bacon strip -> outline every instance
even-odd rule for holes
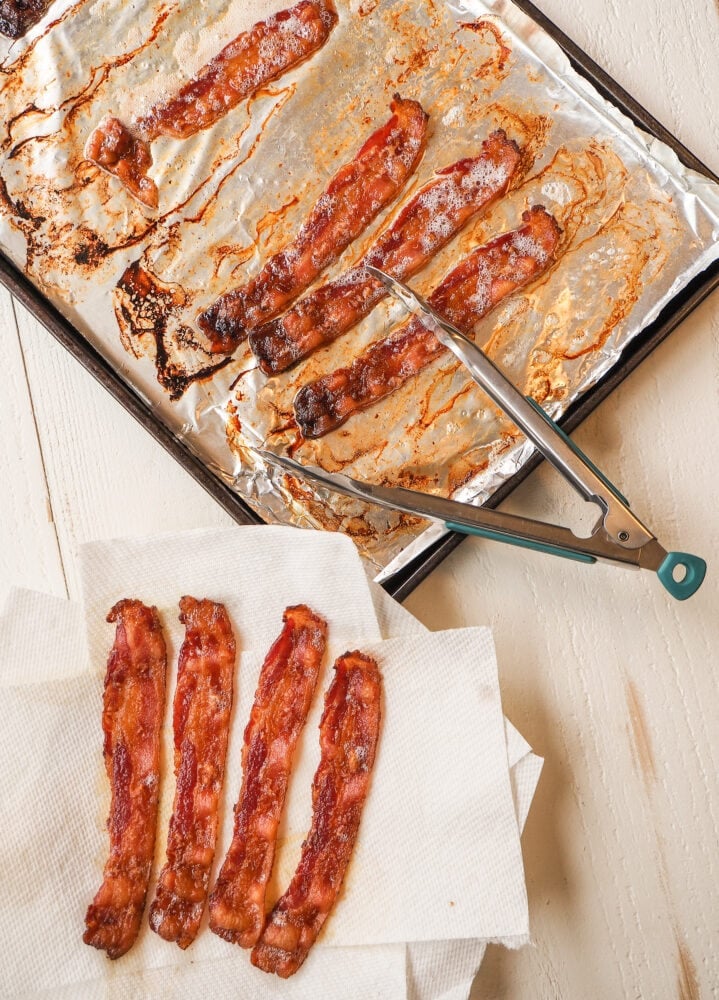
[[[157,609],[147,607],[137,600],[122,600],[113,607],[106,620],[117,623],[115,641],[107,662],[102,719],[105,767],[111,784],[111,807],[108,822],[110,853],[104,869],[103,882],[86,914],[84,942],[105,951],[112,960],[127,952],[137,937],[143,912],[154,851],[159,785],[160,734],[165,700],[166,650]]]
[[[274,907],[260,939],[251,954],[251,962],[262,970],[287,978],[299,970],[339,894],[355,842],[372,770],[378,738],[381,713],[381,677],[376,661],[356,650],[339,658],[335,664],[335,676],[326,696],[320,728],[321,759],[313,781],[313,817],[310,831],[303,845],[300,862],[287,890]]]
[[[119,178],[130,193],[150,208],[156,208],[158,203],[157,186],[147,175],[152,162],[149,144],[161,135],[185,139],[212,125],[229,111],[269,82],[306,59],[324,44],[338,19],[331,0],[302,0],[294,6],[255,24],[250,30],[239,35],[198,72],[198,76],[182,87],[176,96],[156,105],[129,128],[114,116],[107,119],[90,135],[86,152],[88,158]]]
[[[393,224],[385,230],[364,257],[353,267],[333,281],[322,286],[301,300],[285,315],[253,331],[249,337],[249,344],[263,371],[270,375],[284,371],[320,347],[333,341],[366,316],[387,293],[385,286],[367,272],[366,265],[372,265],[401,280],[416,273],[474,217],[496,198],[504,194],[520,163],[521,155],[517,145],[508,139],[503,130],[497,130],[484,140],[479,156],[460,160],[445,168],[405,206]]]
[[[186,596],[180,600],[180,620],[187,628],[179,657],[173,716],[176,789],[167,842],[167,861],[160,874],[155,898],[150,909],[149,922],[153,930],[166,940],[175,942],[183,949],[187,948],[197,935],[206,899],[211,865],[214,855],[218,826],[218,801],[223,782],[233,691],[233,678],[236,648],[229,618],[222,604]]]
[[[43,17],[54,0],[0,0],[0,32],[10,38],[17,39],[21,37]]]
[[[283,615],[284,628],[264,660],[250,718],[245,730],[242,757],[243,781],[235,811],[233,839],[209,901],[210,927],[219,936],[242,947],[252,947],[258,939],[265,921],[265,894],[273,863],[277,831],[284,802],[295,746],[309,709],[325,647],[326,623],[305,605],[287,608]]]
[[[394,334],[373,344],[348,367],[338,369],[302,387],[294,399],[295,418],[304,437],[317,438],[341,426],[352,414],[364,410],[388,396],[447,350],[416,316]],[[446,319],[464,332],[470,333],[474,325],[504,298],[545,271],[553,260],[561,232],[556,220],[539,205],[523,213],[524,225],[515,231],[507,233],[476,249],[445,277],[429,299],[431,305]]]
[[[332,263],[398,193],[417,165],[424,147],[428,117],[418,103],[395,96],[391,103],[392,117],[371,135],[352,161],[343,165],[331,180],[293,241],[268,260],[258,275],[247,284],[224,294],[207,310],[198,316],[198,324],[210,339],[213,352],[232,352],[251,329],[274,318]]]

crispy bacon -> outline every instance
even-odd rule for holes
[[[180,600],[180,620],[187,629],[179,657],[173,716],[176,786],[173,811],[169,826],[166,863],[160,874],[155,898],[150,909],[149,924],[164,940],[175,941],[183,950],[191,944],[198,931],[206,899],[211,865],[214,855],[218,826],[218,801],[223,782],[233,691],[233,679],[236,647],[230,622],[223,604],[186,596]]]
[[[294,749],[308,712],[325,648],[327,624],[305,605],[287,608],[283,615],[284,628],[264,660],[250,718],[245,730],[242,757],[243,781],[235,811],[233,839],[210,897],[209,908],[211,929],[226,940],[250,948],[258,939],[265,921],[265,894],[272,867],[277,831],[284,802]]]
[[[106,620],[117,623],[115,641],[107,662],[102,719],[105,767],[111,784],[111,807],[108,822],[110,853],[104,869],[103,882],[86,914],[84,942],[105,951],[111,959],[119,958],[131,947],[137,936],[144,907],[154,850],[159,786],[160,735],[165,699],[166,649],[157,609],[147,607],[137,600],[122,600],[113,607]]]
[[[17,39],[21,37],[43,17],[54,0],[0,0],[0,32],[10,38]]]
[[[229,111],[269,82],[306,59],[324,44],[338,19],[331,0],[302,0],[294,6],[271,16],[235,38],[172,98],[156,105],[129,127],[116,118],[107,118],[91,135],[86,150],[88,158],[119,178],[128,191],[150,208],[156,208],[158,203],[157,186],[147,175],[152,162],[149,144],[161,135],[185,139],[212,125]]]
[[[250,954],[252,963],[263,970],[287,978],[299,969],[317,937],[339,894],[355,842],[368,789],[378,739],[381,713],[381,677],[376,661],[356,650],[339,658],[335,664],[335,676],[326,696],[320,728],[321,759],[313,781],[313,814],[311,828],[302,848],[300,862],[287,890],[274,907],[258,943]]]
[[[348,367],[338,369],[302,387],[296,395],[294,403],[295,418],[305,438],[317,438],[340,426],[354,413],[364,410],[389,395],[446,351],[433,334],[425,328],[418,317],[414,317],[395,333],[375,343]],[[445,277],[429,299],[432,306],[450,322],[468,334],[472,327],[504,298],[542,273],[551,263],[557,248],[561,231],[555,219],[539,205],[523,213],[524,225],[515,231],[507,233],[476,249]]]
[[[352,161],[343,165],[331,180],[292,242],[269,259],[257,276],[245,285],[225,293],[207,310],[198,317],[198,323],[210,340],[213,352],[228,353],[234,350],[250,330],[273,319],[292,301],[359,236],[380,211],[394,199],[416,167],[424,147],[428,117],[418,103],[395,96],[391,103],[392,117],[369,137]]]
[[[480,156],[460,160],[438,172],[436,177],[413,197],[360,261],[341,276],[312,292],[281,317],[253,331],[249,337],[249,344],[263,371],[270,375],[284,371],[322,346],[333,341],[368,314],[387,293],[385,286],[367,272],[366,265],[373,265],[402,280],[416,273],[474,217],[496,198],[505,193],[521,159],[519,148],[502,130],[496,130],[483,142]]]

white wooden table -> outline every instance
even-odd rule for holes
[[[498,649],[506,713],[547,761],[524,839],[534,946],[517,953],[491,948],[473,990],[474,997],[690,999],[719,996],[719,916],[717,651],[719,640],[719,295],[713,294],[580,429],[575,438],[630,498],[667,545],[704,555],[710,576],[697,596],[681,606],[669,599],[653,576],[578,565],[494,544],[468,540],[406,601],[411,611],[431,628],[492,624]],[[228,517],[7,293],[0,289],[0,329],[4,369],[0,403],[0,602],[12,584],[78,597],[77,545],[90,539],[232,523]],[[708,165],[719,173],[719,6],[716,0],[584,0],[580,5],[539,0],[544,11]],[[544,518],[569,518],[575,500],[554,473],[542,468],[513,496],[510,507]]]

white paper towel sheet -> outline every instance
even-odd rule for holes
[[[5,835],[0,844],[5,893],[0,908],[5,957],[0,972],[3,995],[20,997],[51,989],[60,997],[207,996],[249,996],[330,997],[347,996],[341,984],[351,984],[353,997],[465,997],[484,950],[483,938],[503,938],[515,945],[527,939],[527,912],[518,836],[541,766],[517,732],[502,719],[490,634],[481,628],[431,634],[379,589],[370,589],[352,544],[343,538],[285,529],[243,528],[138,542],[99,543],[88,546],[82,555],[92,667],[85,667],[79,635],[83,618],[76,606],[23,591],[12,595],[0,624],[3,696],[8,724],[0,738],[0,788]],[[318,944],[296,977],[284,984],[255,970],[244,955],[204,929],[187,954],[152,935],[145,922],[136,947],[115,964],[81,942],[85,909],[99,883],[107,845],[105,826],[109,797],[101,755],[100,713],[104,664],[114,633],[103,617],[119,596],[138,596],[159,606],[175,657],[182,638],[176,603],[183,592],[226,601],[241,645],[225,793],[223,831],[216,858],[218,865],[231,835],[231,809],[239,789],[241,736],[264,653],[279,631],[284,606],[304,600],[328,618],[332,647],[297,754],[272,891],[281,891],[293,868],[309,821],[311,777],[319,755],[317,726],[333,658],[350,645],[374,652],[384,672],[386,713],[372,787],[343,894]],[[161,865],[174,783],[166,763],[156,862]],[[168,710],[174,689],[174,659],[170,660]],[[171,730],[168,711],[165,762],[170,761]],[[377,642],[392,631],[403,638]]]

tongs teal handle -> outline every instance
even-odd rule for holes
[[[516,546],[589,564],[597,563],[597,559],[590,555],[571,549],[548,543],[539,542],[520,535],[512,535],[502,532],[498,532],[488,528],[464,525],[451,522],[445,522],[446,527],[451,530],[468,535],[474,535],[488,539],[495,540]]]
[[[657,574],[665,589],[677,600],[685,600],[693,595],[699,589],[706,575],[707,563],[700,557],[686,553],[672,551],[668,553],[658,569]],[[679,581],[674,576],[675,569],[684,569],[684,576]]]
[[[691,554],[679,552],[669,552],[666,556],[656,572],[662,584],[672,597],[681,601],[691,597],[700,587],[705,577],[707,566],[702,558]],[[547,543],[543,543],[518,535],[511,535],[490,529],[459,524],[447,521],[445,526],[450,530],[469,535],[473,535],[540,552],[588,564],[595,564],[598,560],[590,555],[571,549]],[[684,577],[680,580],[675,579],[674,572],[679,568],[684,569]]]
[[[691,554],[679,552],[669,552],[656,572],[663,586],[676,600],[685,600],[693,595],[699,589],[706,575],[707,564],[702,558]],[[629,508],[629,502],[564,431],[531,397],[526,397],[529,402],[566,442],[569,446],[599,477],[616,496]],[[596,560],[583,554],[530,542],[526,547],[588,562],[596,562]],[[674,572],[678,569],[684,569],[684,576],[679,580],[675,579]],[[511,544],[522,545],[522,540],[518,539]]]

